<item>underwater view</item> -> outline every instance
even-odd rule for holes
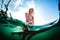
[[[53,0],[0,0],[0,40],[60,40],[60,9],[57,7],[60,6],[60,1],[56,0],[51,1]],[[30,16],[31,18],[32,19],[29,18]]]

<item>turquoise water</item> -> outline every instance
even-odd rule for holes
[[[40,31],[42,31],[42,32],[39,33],[39,34],[37,34],[32,37],[31,40],[48,40],[48,39],[51,39],[52,36],[54,37],[55,34],[60,31],[59,30],[60,30],[60,27],[57,25],[59,20],[56,20],[53,22],[52,23],[46,24],[45,25],[42,25],[42,26],[40,25],[40,26],[33,26],[33,28],[32,29],[30,29],[30,31],[32,30],[32,31],[39,31],[40,30]],[[22,37],[22,34],[20,34],[20,36],[18,34],[12,35],[12,32],[23,32],[23,27],[24,27],[22,22],[20,21],[20,23],[18,23],[18,25],[14,23],[12,23],[11,22],[7,24],[0,24],[0,33],[1,33],[1,35],[3,35],[3,38],[5,36],[7,40],[21,40]],[[45,29],[51,28],[50,29],[43,32],[42,30],[45,30]],[[39,28],[39,30],[37,30],[37,27]],[[26,38],[27,38],[28,36]],[[16,20],[17,21],[17,20]],[[16,22],[17,23],[17,22]],[[19,25],[20,24],[20,25]],[[27,25],[28,26],[28,25]]]

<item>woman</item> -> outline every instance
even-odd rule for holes
[[[30,8],[29,11],[30,12],[25,14],[26,18],[26,23],[33,25],[34,23],[34,17],[33,16],[34,12],[33,8]]]
[[[34,13],[34,9],[32,8],[30,8],[29,11],[30,12],[25,14],[26,19],[26,23],[29,23],[27,24],[31,26],[27,27],[26,28],[25,26],[23,35],[22,40],[25,40],[25,38],[29,33],[30,35],[30,32],[28,28],[32,26],[31,25],[34,25],[34,19],[33,15]],[[29,39],[29,38],[28,37],[28,39]]]

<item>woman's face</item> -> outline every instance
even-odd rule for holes
[[[29,14],[34,14],[34,10],[32,8],[30,9],[29,10]]]

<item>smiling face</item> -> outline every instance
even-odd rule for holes
[[[29,9],[29,14],[32,14],[30,15],[34,14],[34,9],[32,8]]]

